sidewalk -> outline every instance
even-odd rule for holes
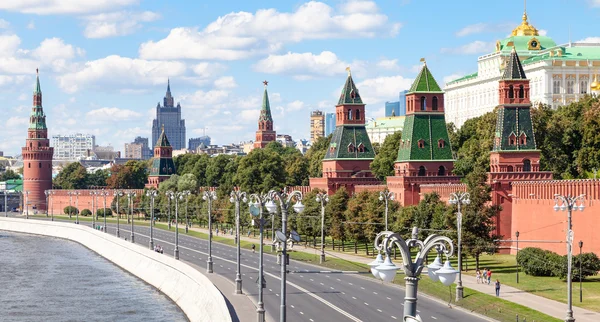
[[[552,300],[523,291],[503,284],[501,288],[500,298],[519,304],[560,319],[564,319],[566,315],[567,304]],[[463,286],[495,297],[495,289],[493,285],[481,284],[477,284],[476,279],[472,274],[463,272],[462,276]],[[573,306],[574,318],[579,322],[596,322],[600,321],[600,313]],[[370,263],[373,259],[367,257],[344,253],[325,249],[326,256],[366,264]],[[311,247],[294,247],[294,251],[303,252],[311,254],[315,254],[315,249]],[[242,235],[241,240],[252,242],[257,242],[258,237],[253,238]],[[194,227],[190,229],[208,234],[208,229]],[[220,233],[218,237],[223,237],[233,239],[234,235]],[[270,240],[265,240],[265,244],[269,246]]]

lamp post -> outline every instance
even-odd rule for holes
[[[275,232],[274,228],[275,218],[275,213],[271,214],[271,240],[272,238],[271,246],[271,252],[274,252],[275,250]]]
[[[298,201],[293,206],[293,208],[298,214],[304,210],[304,206],[301,201],[302,199],[302,193],[299,191],[294,191],[287,193],[286,191],[282,192],[271,190],[268,194],[270,200],[264,205],[271,214],[277,213],[277,206],[274,202],[274,200],[278,200],[281,209],[282,217],[282,229],[280,233],[278,230],[277,234],[281,233],[281,235],[278,239],[282,245],[281,260],[280,259],[281,267],[281,291],[280,314],[280,322],[286,322],[286,275],[287,253],[287,230],[287,218],[289,206],[294,198]]]
[[[553,208],[556,211],[568,211],[568,222],[567,245],[568,262],[567,277],[568,289],[567,287],[568,303],[567,314],[565,320],[567,322],[571,322],[575,321],[572,308],[572,244],[573,240],[572,221],[572,211],[576,211],[578,210],[583,211],[585,207],[584,206],[585,196],[584,194],[574,197],[568,195],[566,196],[555,194],[555,204]]]
[[[185,196],[189,195],[189,191],[184,191],[178,192],[168,191],[165,193],[167,197],[174,200],[175,204],[175,226],[176,230],[175,237],[175,241],[174,258],[179,261],[179,253],[178,242],[179,238],[178,225],[178,208],[179,200],[182,200]]]
[[[51,217],[51,221],[54,221],[54,211],[53,213],[54,197],[55,191],[50,189],[49,194],[52,196],[50,200],[50,205],[51,205],[50,209]]]
[[[7,195],[8,191],[7,191],[5,186],[4,193],[4,201],[5,217],[8,217],[7,206],[8,208],[8,202],[7,204],[8,200]]]
[[[316,202],[321,204],[321,248],[320,261],[321,265],[325,260],[325,254],[324,247],[325,243],[324,228],[325,209],[325,205],[330,201],[326,192],[318,192],[316,196]],[[387,229],[387,198],[386,200],[386,231]]]
[[[116,199],[116,208],[117,220],[117,224],[116,237],[119,238],[120,236],[120,218],[119,199],[122,195],[123,197],[123,192],[119,190],[114,190],[113,193],[113,195]]]
[[[68,191],[67,194],[69,197],[69,219],[73,218],[72,217],[71,213],[72,209],[72,197],[73,193],[72,191]]]
[[[515,235],[516,237],[516,243],[517,253],[517,257],[518,259],[518,255],[519,249],[518,242],[519,238],[518,240],[520,234],[519,231],[516,231]],[[517,260],[516,278],[516,282],[519,283],[519,265]]]
[[[157,190],[152,189],[147,191],[146,194],[150,199],[151,201],[151,206],[150,215],[151,219],[150,226],[150,234],[149,249],[153,250],[154,248],[153,235],[153,231],[154,211],[154,201],[156,197],[158,194]]]
[[[133,197],[137,196],[135,195],[137,194],[133,191],[124,192],[126,193],[124,194],[127,195],[130,208],[131,224],[131,233],[130,237],[131,239],[131,243],[134,243],[134,229],[133,210]]]
[[[239,190],[233,190],[230,194],[230,202],[235,204],[235,219],[236,231],[235,235],[237,245],[236,264],[237,265],[235,283],[236,281],[236,287],[235,294],[242,294],[242,289],[241,268],[240,264],[241,260],[240,224],[240,201],[245,203],[247,202],[246,193]]]
[[[391,192],[387,190],[383,191],[380,191],[379,201],[385,201],[385,231],[388,231],[388,203],[391,199],[392,202],[394,199],[394,194]]]
[[[50,192],[49,190],[45,190],[44,193],[46,197],[46,217],[48,217],[49,213],[48,215],[49,209],[49,196]],[[5,201],[5,211],[6,209],[6,205],[7,205]],[[6,196],[6,192],[5,190],[5,194]]]
[[[185,228],[185,232],[187,235],[188,231],[189,224],[188,217],[188,209],[189,197],[190,193],[191,192],[187,191],[186,200],[185,218],[186,225]]]
[[[109,192],[103,189],[99,194],[102,196],[103,196],[104,202],[103,214],[104,218],[104,227],[103,229],[106,234],[107,232],[107,226],[106,209],[106,198]]]
[[[457,271],[452,268],[448,259],[443,266],[439,254],[444,253],[447,258],[453,255],[453,247],[452,240],[447,237],[434,234],[427,237],[424,241],[418,240],[418,228],[414,227],[412,230],[411,239],[406,241],[397,233],[387,231],[379,233],[376,237],[374,242],[375,248],[379,251],[383,250],[386,254],[386,260],[382,263],[371,263],[372,271],[373,275],[376,275],[385,282],[393,282],[397,269],[402,269],[405,274],[405,292],[404,315],[405,320],[418,319],[417,314],[417,290],[421,272],[424,267],[424,261],[429,251],[435,247],[438,252],[438,255],[433,263],[428,266],[428,274],[431,279],[435,281],[440,281],[447,286],[451,285],[456,277]],[[398,267],[391,262],[390,255],[394,247],[398,247],[400,251],[403,261],[402,267]],[[410,251],[412,247],[419,249],[414,260]]]
[[[458,191],[450,194],[449,203],[457,205],[457,237],[458,245],[457,249],[458,255],[458,280],[456,288],[456,301],[463,299],[462,271],[461,241],[462,229],[462,216],[461,207],[464,203],[466,205],[470,204],[470,197],[468,192],[462,192]]]
[[[207,273],[213,273],[212,249],[212,211],[211,213],[212,207],[212,201],[217,199],[217,195],[215,191],[203,191],[203,200],[208,201],[208,227],[209,231],[208,250],[207,269]]]
[[[26,219],[28,219],[28,196],[30,192],[31,191],[25,191],[25,199],[26,215]]]
[[[171,198],[167,198],[168,202],[168,228],[170,231],[171,227]]]
[[[579,266],[579,273],[580,291],[580,304],[582,301],[582,260],[583,262],[582,253],[583,242],[581,239],[579,242],[580,253]]]
[[[259,265],[258,288],[258,302],[256,311],[258,316],[258,322],[265,322],[265,312],[263,298],[264,277],[263,262],[263,231],[264,225],[266,221],[263,217],[263,208],[265,203],[268,198],[268,194],[250,194],[250,201],[254,200],[254,203],[251,202],[250,207],[250,212],[254,217],[258,216],[259,230]]]
[[[96,211],[94,205],[95,207],[95,199],[97,198],[93,197],[97,194],[97,192],[93,190],[88,193],[92,196],[92,225],[95,230],[96,226],[96,221],[95,223],[96,217]]]
[[[79,214],[78,199],[78,195],[79,197],[80,193],[79,191],[75,191],[74,194],[76,198],[76,211],[75,209],[76,215],[76,224],[79,224],[78,216]]]

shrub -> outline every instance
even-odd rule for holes
[[[106,215],[107,217],[112,216],[112,210],[109,208],[99,208],[98,210],[97,208],[96,214],[97,218],[100,217],[104,217],[104,209],[106,209]]]
[[[517,263],[523,269],[526,274],[534,276],[556,276],[562,265],[562,257],[556,253],[538,248],[534,247],[527,247],[519,251],[517,258]]]
[[[80,214],[83,216],[89,216],[93,213],[88,209],[83,209]]]
[[[581,262],[582,273],[581,274],[582,280],[588,276],[592,276],[597,275],[600,270],[600,260],[595,253],[583,253],[580,257],[580,255],[573,256],[572,261],[572,280],[579,280],[580,272],[579,274],[580,262]],[[558,270],[557,268],[556,275],[562,279],[566,279],[567,275],[568,266],[568,259],[566,255],[561,258],[562,264]]]
[[[65,215],[69,215],[70,214],[75,215],[77,214],[79,210],[76,207],[72,206],[66,206],[63,211]]]

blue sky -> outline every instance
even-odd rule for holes
[[[268,80],[275,127],[278,133],[289,134],[296,139],[309,138],[309,113],[316,108],[332,113],[345,78],[345,67],[350,66],[356,83],[367,106],[367,117],[383,117],[383,102],[397,99],[398,92],[409,87],[420,67],[419,58],[424,57],[439,83],[476,71],[476,57],[493,51],[495,41],[505,37],[520,23],[524,1],[425,1],[421,0],[367,1],[346,0],[294,1],[82,0],[13,0],[0,2],[0,86],[1,114],[0,149],[9,155],[19,154],[25,139],[36,67],[39,67],[49,134],[87,133],[96,134],[97,144],[114,146],[118,150],[139,135],[149,137],[156,104],[162,101],[169,76],[174,100],[182,104],[188,138],[203,135],[204,127],[216,145],[254,140],[264,80]],[[572,40],[600,40],[596,26],[600,12],[600,0],[530,0],[527,5],[529,22],[559,43],[568,43],[570,32]]]

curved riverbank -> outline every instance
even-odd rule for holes
[[[164,255],[159,254],[150,250],[82,225],[76,225],[72,223],[37,221],[13,218],[0,218],[0,230],[33,234],[63,238],[80,243],[158,289],[174,301],[182,310],[191,321],[220,321],[227,322],[232,321],[225,299],[216,287],[200,272],[186,264]]]

